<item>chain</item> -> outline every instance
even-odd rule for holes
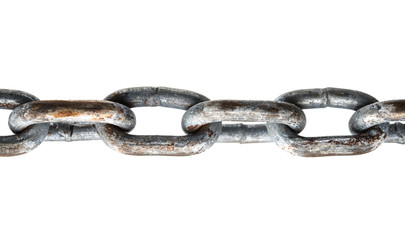
[[[309,157],[363,154],[375,150],[384,142],[405,144],[405,125],[400,122],[405,120],[405,100],[397,100],[380,102],[370,95],[354,90],[332,88],[297,90],[282,95],[274,101],[220,100],[211,101],[207,97],[191,91],[161,87],[138,87],[123,89],[112,93],[103,100],[69,101],[41,101],[33,95],[21,91],[0,89],[0,109],[12,110],[9,119],[9,126],[14,135],[0,137],[0,156],[13,156],[26,153],[37,147],[44,141],[71,141],[100,140],[113,149],[125,154],[136,155],[191,155],[201,153],[217,142],[236,143],[261,143],[274,142],[281,148],[295,155]],[[140,135],[128,134],[136,125],[135,115],[131,109],[137,107],[154,107],[156,106],[186,110],[182,120],[182,127],[186,135],[182,136]],[[306,119],[303,109],[322,108],[326,107],[350,109],[355,111],[349,122],[349,127],[353,135],[344,136],[303,137],[298,134],[305,128]],[[222,124],[226,121],[234,124]],[[256,124],[243,124],[247,122]]]

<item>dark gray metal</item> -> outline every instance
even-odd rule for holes
[[[195,104],[209,100],[208,98],[200,94],[190,91],[186,90],[162,87],[137,87],[133,88],[128,88],[119,90],[107,96],[105,99],[106,100],[119,103],[124,105],[130,108],[139,107],[163,107],[179,109],[186,110]]]
[[[387,133],[387,137],[386,142],[397,143],[405,144],[405,126],[399,122],[401,121],[405,121],[405,100],[394,100],[390,101],[378,102],[364,107],[356,111],[356,112],[351,118],[349,123],[350,129],[353,133],[358,133],[366,130],[373,126],[378,125]],[[391,122],[397,122],[393,124],[388,124]]]
[[[19,133],[15,135],[9,136],[0,136],[0,156],[14,156],[26,153],[32,150],[41,144],[45,138],[48,132],[49,127],[50,123],[40,124],[34,125],[23,130]],[[0,109],[7,109],[11,110],[17,107],[22,104],[29,102],[39,100],[35,96],[21,91],[13,90],[0,89]]]
[[[350,136],[338,136],[316,137],[307,138],[298,135],[285,125],[268,123],[267,126],[269,132],[278,146],[292,154],[307,157],[314,157],[336,155],[350,155],[367,153],[375,149],[383,143],[386,137],[386,133],[377,126],[362,134]],[[325,89],[312,89],[293,91],[282,95],[275,100],[281,102],[288,102],[296,105],[303,109],[332,107],[356,110],[366,105],[376,102],[377,100],[369,95],[361,92],[345,89],[327,88]]]
[[[278,97],[275,101],[280,102],[285,102],[292,103],[302,109],[327,108],[326,107],[349,109],[353,110],[357,110],[364,106],[371,104],[379,101],[371,96],[365,93],[358,91],[346,89],[334,88],[320,88],[318,89],[307,89],[292,91],[284,94]]]
[[[299,108],[292,104],[286,103],[278,103],[270,101],[253,101],[231,100],[216,100],[214,101],[208,101],[194,105],[184,115],[182,121],[182,127],[185,132],[192,132],[209,123],[226,121],[243,122],[266,122],[286,124],[298,133],[304,128],[306,120],[303,111]],[[226,128],[225,132],[226,136],[222,137],[222,141],[231,142],[267,142],[269,139],[267,129],[265,133],[262,125],[253,125],[248,127],[243,125],[222,125]]]
[[[152,155],[183,156],[201,153],[210,147],[215,143],[221,132],[222,123],[216,123],[208,124],[195,132],[184,136],[149,136],[131,135],[112,125],[97,123],[96,128],[102,140],[110,147],[115,150],[125,154],[136,155]],[[183,90],[167,88],[140,87],[138,88],[130,88],[117,91],[108,96],[105,100],[118,102],[125,105],[130,108],[135,107],[142,107],[146,106],[151,107],[159,106],[186,110],[198,103],[209,100],[205,96],[192,92]]]

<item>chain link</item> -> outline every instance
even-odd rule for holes
[[[380,102],[370,95],[354,90],[332,88],[297,90],[282,95],[274,101],[218,100],[211,101],[207,97],[191,91],[161,87],[138,87],[119,90],[109,95],[103,100],[65,101],[41,101],[33,95],[21,91],[0,89],[0,109],[12,110],[9,119],[9,126],[15,135],[7,136],[0,136],[0,156],[14,156],[29,152],[45,141],[73,141],[100,140],[113,149],[125,154],[136,155],[152,155],[183,156],[201,153],[217,142],[236,143],[261,143],[274,142],[283,149],[295,155],[309,157],[362,154],[375,150],[383,143],[405,143],[405,107],[405,100],[397,100]],[[135,115],[131,109],[137,107],[155,107],[158,106],[186,110],[181,121],[185,136],[135,135],[128,134],[136,126]],[[355,111],[349,122],[349,127],[353,135],[342,136],[305,137],[298,135],[305,128],[306,118],[303,109],[327,107],[348,109]],[[237,122],[232,124],[221,124],[224,122]]]
[[[207,124],[198,130],[185,136],[148,136],[130,135],[124,130],[109,124],[97,123],[96,126],[97,131],[103,141],[111,148],[125,154],[136,155],[164,155],[168,156],[172,155],[181,156],[191,155],[203,152],[215,143],[221,132],[222,125],[221,122]],[[130,108],[137,107],[154,107],[158,106],[186,110],[198,103],[208,101],[207,97],[190,91],[166,88],[159,88],[141,87],[139,88],[131,88],[120,90],[111,94],[105,98],[105,100],[118,102],[125,105]]]
[[[274,140],[279,147],[296,155],[308,157],[314,157],[334,155],[350,155],[367,153],[375,149],[383,143],[387,135],[377,126],[363,133],[350,136],[336,136],[314,137],[303,137],[298,135],[285,125],[267,123],[268,129]],[[278,102],[289,102],[303,109],[324,108],[329,107],[356,110],[368,105],[377,101],[375,98],[361,92],[351,90],[330,88],[324,89],[313,89],[293,91],[282,95],[275,100]]]

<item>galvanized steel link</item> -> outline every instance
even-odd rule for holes
[[[39,101],[23,104],[14,109],[9,118],[9,125],[11,130],[16,133],[20,132],[28,126],[41,123],[62,123],[71,126],[91,126],[97,123],[106,123],[115,125],[127,131],[131,131],[135,126],[135,115],[129,108],[121,104],[112,102],[99,100],[89,101],[59,101]]]
[[[377,126],[370,130],[358,135],[348,136],[303,137],[292,131],[287,125],[279,124],[274,124],[268,123],[267,125],[269,132],[278,146],[292,154],[307,157],[314,157],[336,155],[346,155],[363,154],[372,151],[382,144],[386,138],[386,134]],[[288,102],[296,105],[303,109],[332,107],[337,108],[342,108],[356,110],[362,107],[377,101],[376,99],[367,94],[360,92],[346,89],[328,88],[323,89],[310,89],[293,91],[282,95],[275,100],[278,102]]]
[[[210,147],[215,143],[221,132],[222,123],[214,123],[208,124],[201,128],[197,131],[183,136],[149,136],[131,135],[112,125],[97,123],[96,128],[102,140],[111,148],[122,153],[132,155],[150,155],[183,156],[201,153]],[[190,91],[161,87],[157,88],[151,87],[138,87],[119,90],[106,97],[105,100],[117,102],[125,105],[130,108],[137,107],[154,107],[159,106],[186,110],[198,103],[209,100],[205,96]]]
[[[278,103],[270,101],[253,101],[231,100],[214,100],[197,104],[187,110],[182,119],[182,127],[185,132],[191,132],[195,131],[204,125],[209,123],[226,121],[243,122],[266,122],[286,124],[299,133],[304,128],[306,120],[303,111],[294,105],[287,103]],[[237,125],[222,125],[226,128],[227,134],[227,138],[222,141],[231,142],[259,142],[264,139],[267,140],[264,136],[269,134],[261,129],[266,125],[255,125],[249,126],[241,124]],[[237,133],[232,135],[229,133]]]

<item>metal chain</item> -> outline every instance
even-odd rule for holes
[[[257,143],[274,142],[283,149],[295,155],[309,157],[362,154],[375,150],[384,142],[405,144],[405,125],[400,122],[405,120],[405,100],[397,100],[380,102],[368,94],[353,90],[332,88],[299,90],[283,94],[274,101],[218,100],[211,101],[207,97],[191,91],[161,87],[139,87],[123,89],[112,93],[103,100],[65,101],[41,101],[33,95],[21,91],[0,89],[0,109],[12,110],[9,119],[9,128],[16,134],[11,136],[0,136],[0,156],[13,156],[26,153],[37,147],[44,141],[73,141],[100,140],[113,149],[125,154],[136,155],[169,155],[183,156],[201,153],[217,142],[236,143]],[[182,120],[182,126],[186,136],[135,135],[128,134],[136,126],[135,115],[131,109],[137,107],[154,107],[156,106],[186,110]],[[327,107],[349,109],[355,111],[349,122],[349,127],[353,135],[344,136],[305,137],[298,135],[305,128],[306,118],[303,109]],[[234,124],[222,124],[222,122],[238,122]],[[259,124],[248,125],[244,122]]]

